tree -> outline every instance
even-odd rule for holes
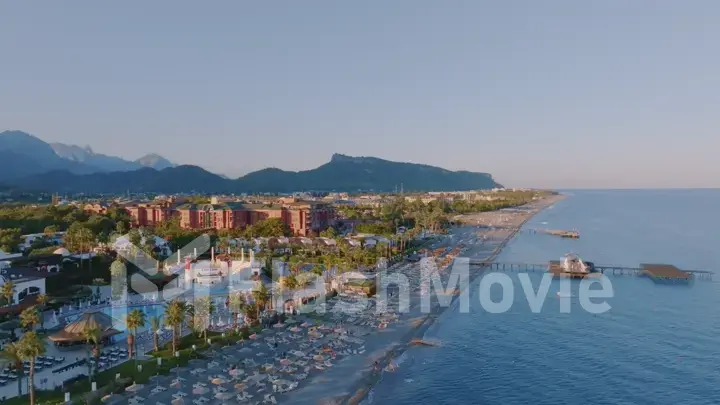
[[[65,246],[71,251],[77,251],[82,252],[89,249],[91,244],[95,239],[92,231],[80,222],[74,222],[68,229],[65,238]]]
[[[234,328],[237,329],[238,323],[239,314],[245,312],[247,308],[247,303],[244,295],[238,292],[233,292],[229,297],[229,309],[232,314],[234,318]]]
[[[20,323],[22,327],[23,327],[25,331],[32,331],[36,325],[40,324],[40,314],[36,306],[32,306],[27,308],[21,312],[20,317]]]
[[[47,305],[48,301],[48,296],[45,294],[41,294],[36,297],[36,303],[38,307],[40,314],[39,319],[40,317],[40,324],[41,328],[44,328],[44,319],[43,312],[45,309]]]
[[[159,351],[159,338],[158,333],[162,327],[162,319],[158,316],[152,316],[150,319],[150,329],[152,333],[153,339],[154,351],[157,352]]]
[[[30,405],[35,405],[35,390],[34,381],[35,365],[37,357],[42,356],[45,352],[45,341],[35,332],[31,331],[24,334],[19,343],[20,348],[20,352],[22,359],[29,362],[28,384],[29,400]]]
[[[3,251],[8,252],[17,251],[18,247],[22,240],[21,237],[22,233],[21,229],[17,228],[7,229],[3,229],[0,226],[0,247]]]
[[[293,290],[297,288],[298,287],[298,283],[297,279],[295,275],[290,275],[286,277],[285,277],[280,280],[280,284],[282,285],[284,289],[289,290]]]
[[[0,295],[3,298],[6,305],[14,305],[15,284],[11,281],[6,281],[0,288]]]
[[[271,218],[264,220],[257,222],[259,223],[254,224],[254,228],[252,229],[254,236],[267,237],[278,237],[287,236],[291,234],[290,230],[286,223],[280,218]]]
[[[22,383],[24,371],[22,353],[20,343],[6,343],[0,353],[0,362],[14,369],[17,376],[18,397],[22,396]]]
[[[182,325],[185,320],[186,308],[183,302],[176,299],[174,299],[167,304],[164,311],[165,319],[165,323],[172,328],[172,345],[173,353],[177,352],[178,334],[178,330]]]
[[[323,237],[328,238],[332,238],[332,239],[336,238],[338,234],[334,227],[330,227],[325,230],[321,232],[320,231],[320,236]]]
[[[207,339],[207,331],[210,325],[215,308],[210,296],[204,296],[196,299],[194,303],[194,309],[195,307],[194,316],[195,321],[194,324],[195,328],[202,333],[205,339]]]
[[[142,235],[140,230],[136,228],[134,228],[129,231],[127,235],[128,241],[137,248],[139,249],[142,245],[143,236]]]
[[[146,314],[139,309],[133,309],[127,316],[126,321],[126,325],[129,332],[127,337],[127,341],[130,357],[130,358],[137,357],[136,348],[136,340],[135,336],[139,328],[145,326],[146,322]]]
[[[257,315],[257,319],[259,319],[261,310],[269,300],[269,293],[266,286],[262,281],[258,281],[252,292],[252,295],[255,301]]]
[[[195,308],[193,303],[189,302],[183,302],[184,311],[187,325],[190,329],[195,330]],[[180,332],[182,332],[183,323],[180,326]],[[182,336],[182,333],[179,335]]]
[[[116,232],[121,235],[125,234],[127,231],[127,227],[126,222],[120,221],[119,220],[116,224]]]
[[[92,382],[93,374],[93,361],[90,360],[91,354],[94,359],[95,366],[97,368],[100,355],[100,347],[102,339],[102,331],[98,327],[86,325],[86,326],[82,333],[83,337],[86,341],[88,353],[88,359],[89,381]]]
[[[123,298],[127,292],[127,268],[122,258],[120,256],[110,265],[111,283],[111,295],[113,300],[119,300]]]
[[[56,225],[49,225],[44,228],[43,232],[45,236],[45,237],[50,238],[54,237],[57,232],[59,231],[59,227]]]

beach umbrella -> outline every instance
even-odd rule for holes
[[[288,365],[293,364],[290,360],[286,359],[281,359],[280,362],[280,364],[284,365]]]
[[[242,383],[237,383],[239,384],[235,384],[234,387],[236,390],[241,391],[245,389],[246,385]]]
[[[202,395],[208,392],[209,390],[205,387],[199,386],[195,388],[194,388],[192,392],[195,395]]]
[[[231,398],[235,395],[234,394],[227,392],[223,392],[221,393],[217,393],[214,397],[220,400],[226,400]]]
[[[245,373],[244,370],[240,369],[234,369],[229,371],[229,375],[236,377],[241,375]]]
[[[141,384],[135,384],[135,383],[131,385],[127,387],[126,387],[125,391],[128,392],[136,392],[143,388],[143,385]]]
[[[221,385],[226,383],[229,382],[220,377],[219,377],[212,379],[211,382],[216,385]]]
[[[182,398],[177,398],[173,400],[172,399],[171,404],[174,405],[184,405],[184,402]]]

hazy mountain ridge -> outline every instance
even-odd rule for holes
[[[301,191],[391,191],[401,186],[407,191],[442,191],[483,189],[499,187],[490,174],[464,171],[454,171],[422,164],[395,162],[373,157],[354,157],[335,153],[329,162],[313,169],[294,172],[275,168],[262,169],[234,179],[212,173],[200,167],[189,165],[175,165],[157,154],[149,154],[133,162],[117,157],[94,153],[91,148],[57,143],[50,145],[35,137],[20,131],[7,131],[0,134],[0,174],[0,181],[8,185],[51,192],[87,193],[162,192],[168,193],[195,192],[224,193],[290,192]]]
[[[296,172],[274,169],[265,169],[250,173],[237,179],[228,179],[209,172],[197,166],[183,165],[157,171],[149,168],[128,172],[99,173],[79,175],[64,171],[58,171],[25,177],[9,184],[51,192],[82,193],[162,192],[167,193],[199,192],[212,193],[248,193],[269,192],[286,193],[298,191],[392,191],[401,185],[405,191],[445,191],[487,189],[501,186],[487,173],[454,172],[432,166],[393,162],[379,159],[371,163],[364,161],[331,161],[314,169]]]
[[[13,130],[0,132],[0,153],[13,153],[13,157],[8,156],[8,160],[17,161],[17,156],[25,156],[29,164],[0,164],[0,168],[9,167],[13,170],[0,176],[0,180],[23,177],[40,171],[59,170],[67,170],[73,173],[78,174],[101,172],[128,171],[138,170],[143,167],[151,167],[158,170],[174,166],[174,164],[158,154],[148,154],[134,161],[129,161],[120,157],[95,153],[90,146],[81,147],[76,145],[60,143],[47,143],[37,137],[22,131]]]

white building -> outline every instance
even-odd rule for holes
[[[12,282],[15,286],[14,291],[15,291],[11,305],[17,304],[28,296],[35,296],[45,294],[46,289],[45,278],[42,273],[32,274],[36,272],[32,270],[5,268],[0,270],[0,286],[1,286],[8,282]]]

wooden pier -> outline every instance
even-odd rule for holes
[[[697,280],[711,280],[714,272],[701,270],[681,270],[674,266],[661,264],[642,264],[638,267],[607,265],[594,265],[594,272],[582,273],[567,273],[560,265],[560,261],[550,261],[546,263],[496,262],[477,259],[470,259],[470,266],[481,266],[491,271],[552,273],[558,277],[580,278],[595,277],[602,275],[625,275],[647,277],[657,283],[682,284]]]
[[[527,232],[535,234],[539,233],[542,234],[546,234],[560,237],[564,238],[577,239],[581,236],[578,231],[570,230],[564,230],[542,229],[528,229]]]

